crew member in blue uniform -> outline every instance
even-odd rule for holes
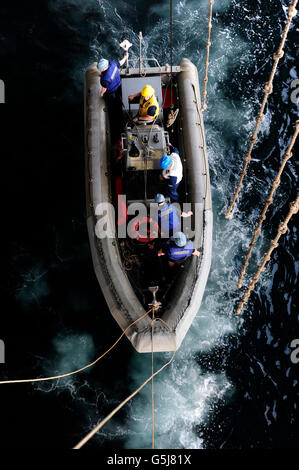
[[[158,193],[155,197],[155,201],[158,205],[158,222],[160,230],[161,236],[163,238],[168,238],[181,229],[181,224],[180,217],[189,217],[194,213],[191,211],[187,212],[182,212],[179,217],[176,207],[172,204],[167,202],[163,194]]]
[[[100,95],[102,98],[104,95],[108,98],[114,98],[118,95],[120,90],[121,80],[120,76],[119,69],[124,63],[128,57],[128,53],[126,52],[123,58],[119,61],[113,61],[109,62],[108,60],[103,58],[99,61],[98,66],[101,76],[100,82],[102,87]]]
[[[158,252],[158,256],[162,256],[167,255],[168,257],[168,265],[173,268],[175,265],[179,265],[183,263],[192,255],[199,257],[200,255],[200,251],[194,248],[192,241],[188,241],[187,238],[183,232],[176,232],[170,240],[166,242],[164,248],[163,252],[163,248]]]
[[[110,122],[114,124],[111,127],[111,139],[114,143],[120,137],[119,135],[121,131],[121,121],[120,117],[122,114],[121,82],[121,80],[119,69],[124,63],[129,55],[126,52],[124,56],[120,61],[113,61],[109,62],[108,60],[103,58],[99,61],[98,66],[100,73],[100,81],[102,88],[100,94],[100,96],[105,98],[107,104]]]
[[[176,202],[179,200],[179,196],[177,192],[178,187],[183,177],[183,169],[178,149],[170,144],[169,143],[170,155],[163,155],[160,161],[160,165],[162,172],[161,179],[165,181],[165,192],[170,198],[172,202]]]

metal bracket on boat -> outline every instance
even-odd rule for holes
[[[153,295],[153,299],[152,303],[149,303],[149,306],[155,308],[155,310],[158,310],[160,307],[161,306],[161,302],[157,301],[156,296],[157,291],[159,290],[159,286],[155,286],[153,287],[148,287],[148,289]]]

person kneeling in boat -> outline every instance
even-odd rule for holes
[[[141,91],[135,94],[129,95],[128,98],[131,101],[140,96],[139,105],[139,109],[138,114],[134,117],[133,122],[142,121],[145,123],[151,123],[156,120],[159,114],[159,105],[157,99],[155,95],[155,91],[151,85],[145,85]]]
[[[105,94],[105,97],[112,99],[116,98],[120,91],[121,81],[119,69],[124,63],[128,57],[128,53],[126,52],[123,58],[119,62],[113,61],[109,62],[108,60],[103,58],[99,61],[98,65],[98,69],[101,77],[100,82],[102,87],[100,95],[102,98]]]
[[[155,203],[158,204],[158,222],[160,230],[161,236],[163,238],[168,238],[180,230],[181,224],[180,217],[184,218],[193,215],[192,211],[187,212],[182,212],[179,217],[176,207],[172,204],[167,202],[163,194],[158,193],[155,197]]]
[[[168,195],[173,203],[179,201],[179,196],[177,192],[177,189],[182,179],[183,175],[183,169],[178,149],[170,144],[169,143],[170,155],[164,155],[160,160],[160,165],[162,172],[161,179],[165,181],[166,188],[165,189],[167,197]]]
[[[173,268],[175,265],[179,265],[185,262],[191,255],[199,257],[200,255],[200,251],[194,248],[193,242],[187,239],[186,235],[182,232],[176,232],[172,238],[165,243],[164,252],[162,247],[159,251],[157,256],[161,256],[168,255],[168,265]]]

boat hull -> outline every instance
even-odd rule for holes
[[[164,322],[156,321],[154,325],[153,346],[152,339],[151,313],[127,330],[125,334],[139,353],[154,352],[171,351],[178,349],[200,307],[210,269],[212,252],[212,234],[213,220],[208,162],[200,98],[197,69],[188,59],[182,59],[178,74],[180,134],[180,149],[184,149],[181,156],[188,159],[189,190],[191,203],[196,203],[200,216],[196,218],[195,236],[194,245],[203,247],[200,259],[192,255],[188,268],[182,270],[161,318]],[[115,233],[115,220],[112,205],[107,205],[106,221],[111,237],[97,238],[96,227],[99,217],[99,207],[104,203],[112,203],[110,173],[110,132],[108,115],[105,102],[98,94],[101,88],[95,63],[87,69],[85,76],[85,149],[87,225],[93,263],[95,272],[110,311],[122,330],[126,328],[145,313],[145,309],[136,295],[125,270]]]

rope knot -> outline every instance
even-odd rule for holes
[[[273,56],[274,60],[278,60],[282,58],[284,55],[284,50],[278,50]]]
[[[297,213],[299,208],[299,205],[297,201],[295,201],[290,204],[290,208],[293,214]]]
[[[273,91],[273,87],[271,82],[267,82],[265,85],[265,90],[267,94],[271,94]]]
[[[288,18],[291,19],[297,15],[297,8],[296,10],[295,5],[290,5],[288,13]]]
[[[287,160],[291,158],[293,155],[294,154],[290,151],[287,151],[285,154],[285,159],[287,159]]]
[[[258,122],[262,120],[264,116],[264,115],[261,111],[256,117],[256,121]]]

